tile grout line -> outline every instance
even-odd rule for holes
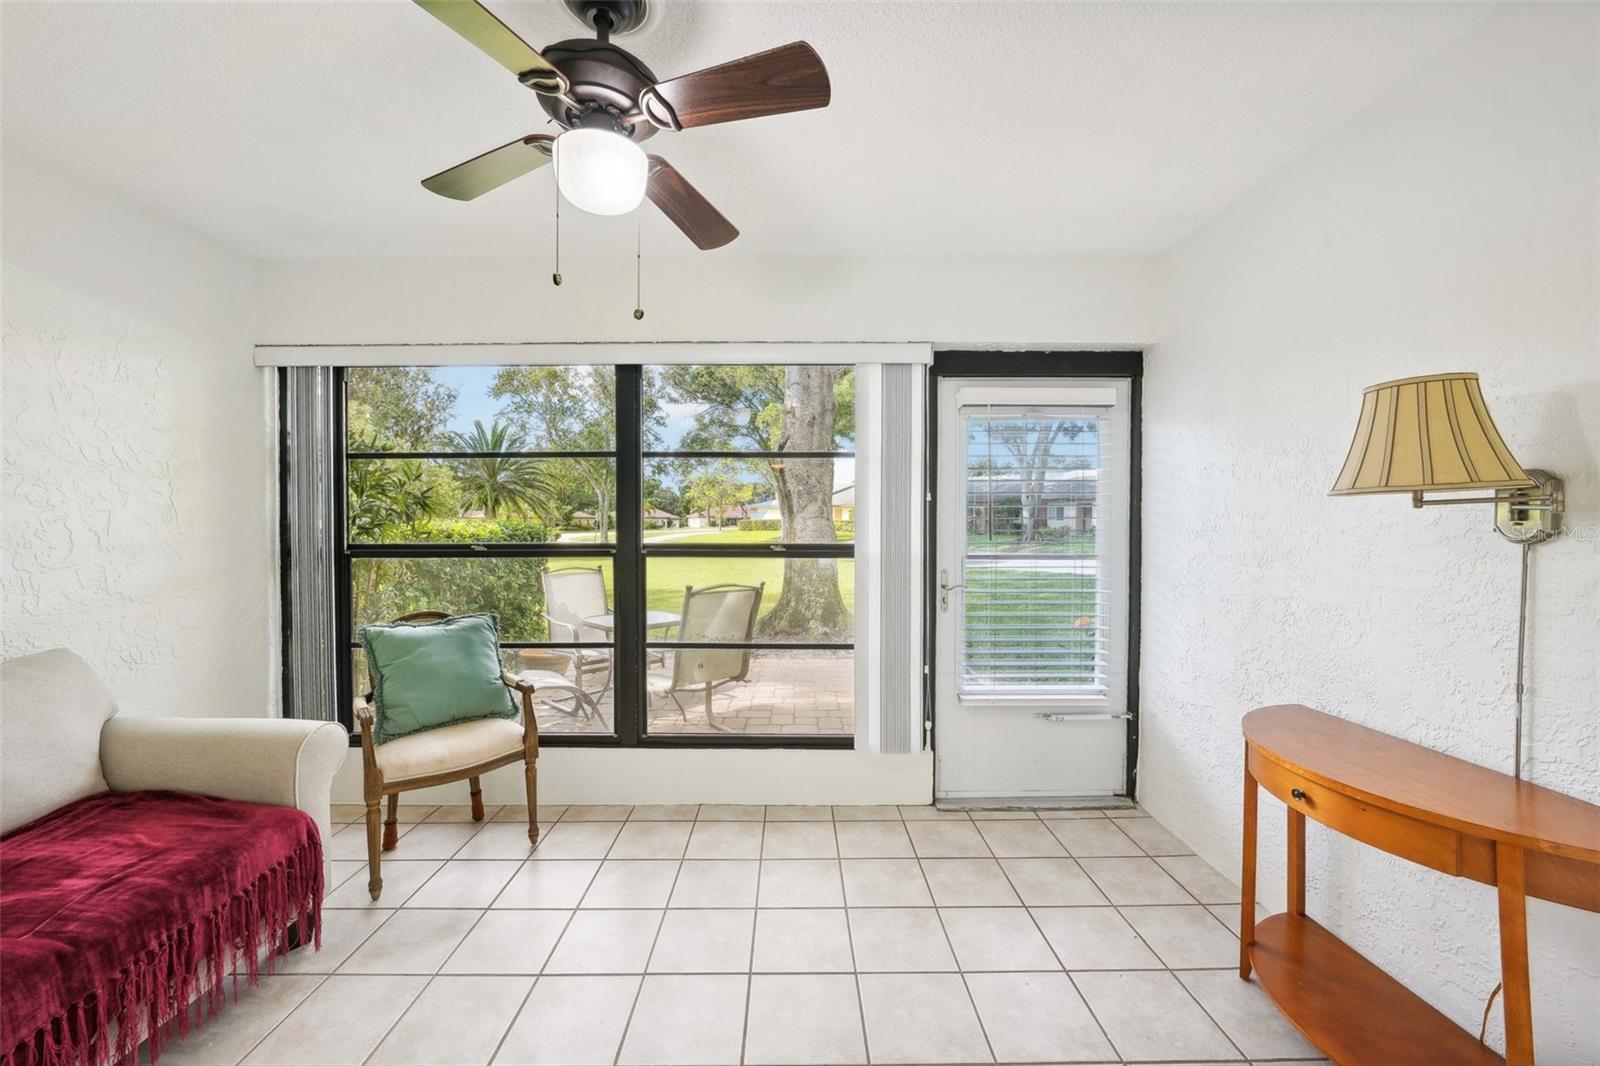
[[[835,818],[830,820],[833,832],[835,850],[837,857],[835,862],[838,873],[842,907],[847,937],[847,943],[851,957],[851,977],[857,1000],[859,1029],[862,1041],[863,1057],[870,1064],[870,1050],[867,1046],[864,1004],[860,988],[860,971],[854,948],[852,923],[850,919],[849,896],[843,874],[843,857],[838,834],[839,821]],[[830,806],[830,816],[834,812]]]
[[[1244,1055],[1243,1050],[1233,1038],[1198,998],[1190,987],[1177,976],[1180,971],[1168,964],[1166,959],[1151,945],[1144,938],[1132,924],[1128,923],[1136,935],[1146,946],[1163,966],[1164,970],[1183,991],[1223,1037],[1235,1050],[1240,1052],[1241,1056],[1248,1060],[1248,1056]],[[1166,876],[1176,884],[1193,902],[1203,912],[1226,929],[1229,928],[1200,901],[1197,895],[1168,871],[1159,861],[1158,857],[1149,854],[1145,846],[1127,834],[1119,825],[1117,829],[1135,845],[1144,855],[1150,861]],[[1181,972],[1189,972],[1190,968],[1183,968]],[[1109,819],[1115,825],[1117,820]],[[1236,934],[1235,940],[1240,939]],[[1233,930],[1229,929],[1230,935]],[[1172,832],[1167,829],[1168,834]]]
[[[275,1023],[235,1061],[235,1066],[242,1063],[247,1059],[313,995],[327,984],[329,979],[334,975],[330,974],[317,975],[320,979],[313,988]]]
[[[681,852],[677,866],[674,872],[673,881],[669,889],[666,902],[660,910],[655,932],[652,938],[650,949],[647,953],[641,968],[638,984],[622,1031],[619,1038],[617,1049],[612,1060],[613,1066],[617,1066],[621,1058],[643,988],[645,981],[649,974],[649,966],[659,942],[659,935],[664,922],[668,907],[680,873],[683,859]],[[595,876],[598,877],[598,873],[603,867],[621,834],[620,827],[607,851],[606,856],[601,859],[601,866],[597,868]],[[688,840],[686,836],[684,843],[683,853],[687,852]],[[555,949],[553,946],[551,958]],[[697,807],[697,819],[699,812]]]
[[[1054,945],[1044,933],[1033,912],[1033,907],[1027,904],[1023,895],[1017,888],[1009,872],[1001,861],[999,856],[994,854],[993,847],[980,831],[979,835],[984,839],[985,845],[989,850],[994,861],[1011,889],[1023,903],[1026,912],[1036,931],[1044,942],[1046,946],[1068,980],[1070,985],[1079,998],[1107,1045],[1117,1057],[1119,1061],[1126,1061],[1122,1053],[1111,1039],[1103,1024],[1084,995],[1056,950]],[[1061,846],[1067,857],[1084,876],[1089,879],[1091,884],[1095,883],[1088,873],[1083,870],[1076,857],[1061,839],[1055,835],[1055,831],[1046,826],[1052,838]],[[1155,956],[1159,962],[1164,962],[1159,956]],[[1099,892],[1099,887],[1096,883],[1095,889]],[[1137,938],[1137,930],[1133,930]],[[1106,897],[1108,904],[1110,897]],[[1143,943],[1142,937],[1138,939]],[[965,973],[963,977],[965,982]]]
[[[362,1063],[368,1063],[389,1036],[397,1027],[438,976],[436,971],[434,975],[428,975],[422,986],[380,1036],[362,1059]]]
[[[935,906],[935,914],[956,968],[956,973],[966,994],[992,1062],[998,1062],[998,1057],[995,1052],[975,1000],[966,979],[966,974],[944,921],[942,910],[938,906],[931,885],[927,878],[923,858],[913,838],[912,845],[919,871],[923,875],[924,883]],[[975,823],[968,817],[965,824],[973,825],[976,833]],[[908,838],[911,837],[909,826],[905,826]],[[982,833],[978,832],[979,839],[983,840]],[[984,840],[986,851],[988,846]]]
[[[757,881],[755,905],[752,909],[751,920],[751,944],[747,962],[745,1012],[742,1022],[739,1055],[739,1063],[744,1064],[748,1051],[748,1045],[750,1018],[750,1007],[753,996],[755,946],[758,932],[760,891],[760,886],[763,870],[763,861],[760,857],[764,851],[767,809],[764,805],[760,832],[758,836],[757,857]]]
[[[527,990],[515,1010],[511,1014],[509,1023],[501,1034],[485,1065],[493,1064],[500,1054],[507,1038],[525,1009],[534,991],[538,986],[541,979],[540,975],[534,975]]]

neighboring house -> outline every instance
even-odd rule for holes
[[[755,505],[736,504],[728,507],[723,511],[724,524],[733,523],[743,519],[759,517],[754,512]],[[710,509],[692,513],[687,517],[686,524],[688,528],[696,529],[716,527],[717,521]]]
[[[1094,515],[1100,474],[1097,469],[1049,470],[1036,479],[1024,479],[1011,472],[969,476],[967,491],[967,515],[969,530],[980,531],[1014,529],[1021,525],[1025,506],[1032,511],[1035,526],[1071,533],[1091,532],[1095,527]]]
[[[853,521],[855,512],[854,493],[854,485],[850,484],[834,490],[832,498],[833,521],[837,523]],[[774,498],[750,504],[750,517],[755,519],[777,521],[781,519],[780,507]]]
[[[645,528],[677,528],[683,524],[682,517],[653,507],[644,511],[641,517]],[[589,511],[574,511],[570,517],[570,524],[576,528],[595,528],[595,515]],[[611,517],[614,524],[615,515]]]

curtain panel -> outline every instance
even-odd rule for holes
[[[296,366],[280,371],[280,532],[283,626],[284,706],[285,716],[336,722],[336,674],[341,660],[337,643],[337,590],[334,561],[335,483],[334,451],[340,444],[333,439],[335,392],[331,367]]]

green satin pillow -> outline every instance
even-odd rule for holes
[[[380,744],[406,735],[469,720],[491,717],[513,718],[520,712],[508,688],[502,683],[497,618],[492,614],[466,614],[431,623],[374,623],[362,627],[359,634],[373,682],[376,714],[374,742]]]

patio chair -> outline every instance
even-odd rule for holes
[[[752,641],[765,583],[758,585],[723,584],[685,589],[678,640],[686,644],[745,643]],[[718,688],[744,680],[748,675],[751,657],[750,648],[676,647],[670,672],[650,672],[646,677],[649,699],[671,697],[686,722],[689,716],[679,694],[689,692],[703,695],[707,724],[714,729],[720,729],[713,715],[713,697]]]
[[[541,578],[545,597],[545,616],[552,641],[609,641],[611,634],[583,622],[588,618],[612,613],[607,600],[603,570],[597,567],[570,567],[544,571]],[[612,654],[609,649],[579,647],[564,651],[573,667],[575,679],[581,689],[590,691],[585,679],[598,673],[603,680],[595,695],[603,695],[611,685]]]
[[[510,672],[519,679],[531,682],[536,686],[535,704],[547,706],[565,715],[589,722],[601,720],[601,714],[595,697],[584,689],[577,681],[569,679],[566,674],[572,663],[572,657],[562,649],[516,649],[508,652],[515,666]]]

